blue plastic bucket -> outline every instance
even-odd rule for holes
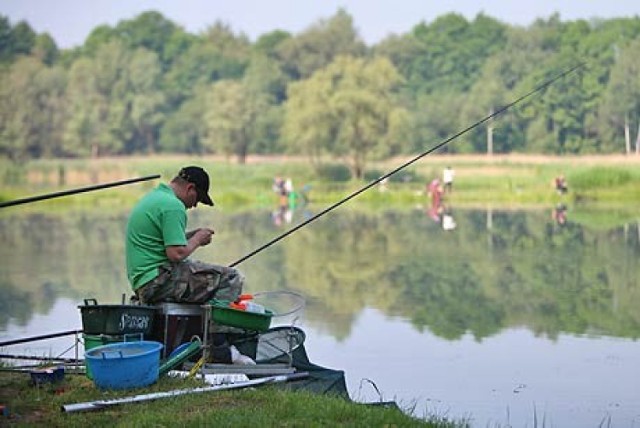
[[[156,382],[159,374],[160,351],[163,347],[162,343],[151,341],[137,341],[111,344],[97,347],[85,352],[85,359],[91,371],[95,385],[102,389],[124,389],[146,386]]]

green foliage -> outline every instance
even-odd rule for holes
[[[171,153],[201,154],[205,151],[202,144],[206,130],[205,124],[203,116],[205,111],[204,107],[205,103],[205,95],[203,89],[198,95],[191,98],[182,103],[179,109],[169,116],[162,126],[159,142],[160,151]]]
[[[64,123],[64,96],[66,84],[66,76],[63,70],[57,67],[47,67],[34,57],[22,57],[10,66],[7,73],[0,76],[0,101],[2,108],[0,115],[0,154],[16,163],[31,158],[58,156],[63,154],[62,146],[63,142],[62,134]]]
[[[333,16],[319,20],[297,35],[279,30],[267,32],[254,42],[219,21],[198,34],[191,34],[153,9],[127,20],[94,28],[82,47],[60,51],[47,33],[36,34],[26,21],[14,24],[0,14],[0,156],[14,160],[54,156],[81,157],[152,153],[161,150],[187,153],[218,152],[233,153],[241,158],[258,153],[305,153],[317,163],[324,155],[349,160],[353,176],[361,177],[369,161],[419,153],[451,137],[571,66],[584,62],[588,64],[496,118],[468,131],[439,150],[448,153],[547,153],[552,154],[633,153],[640,149],[640,18],[562,21],[557,14],[536,21],[528,27],[512,27],[482,13],[471,20],[453,12],[416,25],[407,33],[390,36],[371,48],[365,45],[350,14],[339,8]],[[213,106],[202,101],[212,84],[222,80],[240,82],[249,95],[228,100],[226,107],[237,102],[226,120],[225,129],[243,130],[219,136],[210,112]]]
[[[394,91],[401,82],[401,78],[391,63],[385,58],[374,58],[369,61],[350,57],[339,57],[327,67],[316,72],[311,78],[291,85],[283,134],[291,147],[298,152],[305,152],[315,157],[323,153],[348,156],[354,177],[361,178],[369,157],[388,155],[407,120],[403,109],[395,102]]]
[[[319,21],[300,34],[295,37],[285,38],[278,43],[276,54],[283,64],[283,70],[294,80],[306,79],[318,70],[328,65],[338,57],[342,55],[361,57],[365,52],[365,46],[354,27],[352,17],[341,8],[335,15],[328,19]]]
[[[26,55],[30,54],[36,42],[36,34],[28,23],[24,21],[21,21],[8,30],[8,34],[6,34],[7,26],[11,27],[7,19],[2,26],[4,27],[6,44],[2,45],[2,52],[0,55],[5,58],[10,58],[22,55]]]
[[[352,177],[350,169],[344,164],[321,164],[316,170],[318,177],[322,180],[332,181],[337,182],[345,182],[351,180]]]
[[[633,175],[630,171],[617,168],[599,167],[594,167],[587,170],[574,173],[568,178],[571,187],[581,191],[591,190],[596,188],[622,186],[634,180],[640,182],[640,177],[637,173]]]
[[[265,111],[268,105],[268,97],[266,93],[255,90],[242,81],[228,80],[222,80],[213,85],[206,101],[206,112],[204,116],[207,128],[205,142],[205,147],[211,152],[223,153],[228,156],[235,155],[240,163],[244,163],[248,154],[252,142],[256,140],[257,128],[257,118],[261,111]]]
[[[467,90],[477,79],[477,72],[491,54],[500,51],[506,41],[504,34],[506,26],[484,15],[478,15],[474,21],[470,23],[462,15],[450,13],[437,18],[432,24],[421,23],[415,26],[410,35],[415,41],[412,45],[412,55],[407,55],[408,63],[397,64],[400,71],[407,77],[409,84],[417,93],[430,92],[443,93],[442,88],[447,88],[447,92],[457,93]]]
[[[135,50],[127,50],[121,42],[115,40],[101,45],[93,58],[82,58],[74,63],[71,69],[67,97],[68,119],[65,136],[66,154],[73,156],[91,156],[108,155],[134,152],[153,153],[157,148],[157,140],[158,128],[164,118],[162,111],[165,101],[164,94],[159,90],[161,68],[156,54],[142,48]]]

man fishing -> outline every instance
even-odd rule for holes
[[[167,184],[162,183],[142,198],[134,207],[129,217],[126,229],[126,261],[128,278],[139,301],[147,305],[165,302],[188,303],[204,303],[214,298],[230,301],[236,300],[242,292],[245,277],[234,268],[204,263],[188,258],[197,249],[210,243],[214,230],[202,227],[187,233],[187,209],[194,208],[200,203],[210,206],[214,205],[209,195],[209,176],[205,170],[196,166],[189,166],[181,169],[178,174]],[[212,358],[215,362],[241,364],[256,364],[252,359],[240,353],[235,347],[227,342],[226,333],[238,331],[231,326],[211,325]]]
[[[180,170],[177,176],[167,184],[162,183],[142,198],[134,207],[129,217],[126,229],[126,263],[128,278],[134,292],[142,304],[153,304],[164,302],[191,303],[205,303],[214,297],[225,300],[234,300],[241,294],[245,276],[233,268],[205,263],[189,259],[190,255],[197,249],[210,243],[214,230],[202,227],[186,233],[187,217],[187,209],[194,208],[200,203],[210,206],[214,205],[209,195],[209,176],[205,170],[196,166],[188,166]]]

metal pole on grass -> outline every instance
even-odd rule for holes
[[[101,400],[89,402],[61,405],[61,411],[68,413],[76,412],[93,411],[120,404],[135,403],[192,394],[245,388],[268,384],[286,382],[292,380],[302,379],[308,377],[308,372],[293,373],[295,374],[273,376],[255,379],[240,383],[220,385],[204,387],[175,390],[170,391],[139,395],[110,400]]]

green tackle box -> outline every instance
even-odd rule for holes
[[[210,303],[212,307],[211,317],[214,322],[222,325],[260,332],[268,330],[270,326],[273,313],[269,310],[265,308],[265,313],[250,312],[229,307],[229,302],[222,301],[214,299]]]

